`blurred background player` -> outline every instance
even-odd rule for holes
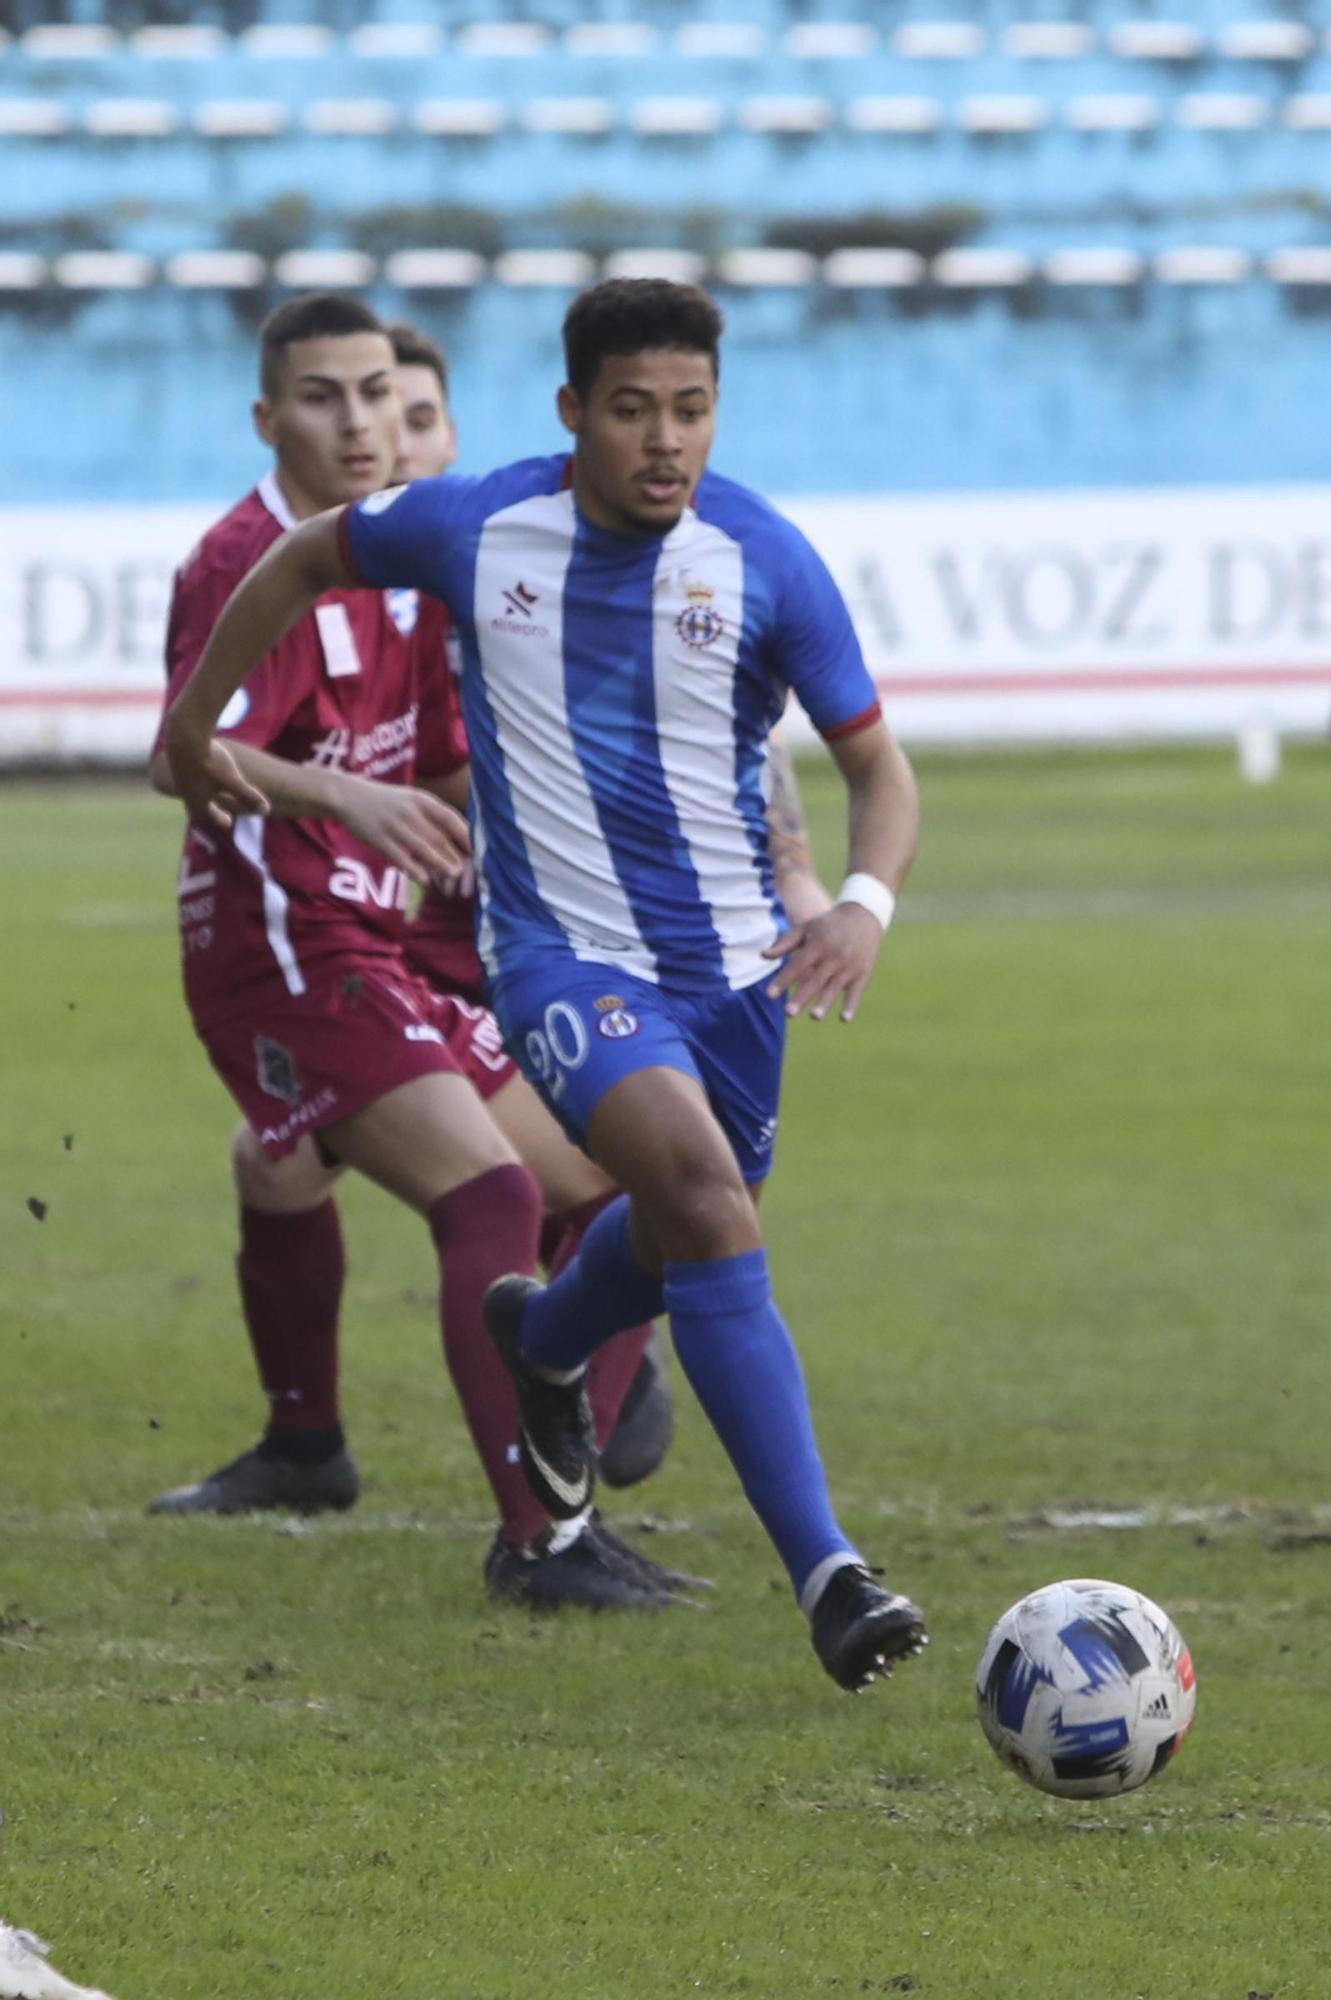
[[[556,1528],[527,1490],[513,1457],[516,1419],[511,1389],[480,1323],[487,1284],[513,1261],[534,1268],[544,1202],[578,1214],[607,1184],[566,1139],[503,1053],[492,1016],[466,1001],[435,994],[410,972],[402,953],[409,877],[455,870],[466,857],[466,828],[442,797],[465,755],[452,729],[440,618],[412,592],[331,592],[290,630],[248,680],[227,717],[228,741],[275,798],[271,819],[243,818],[228,834],[190,825],[179,884],[186,996],[200,1039],[245,1114],[231,1153],[240,1206],[239,1280],[245,1317],[271,1413],[261,1444],[203,1480],[160,1497],[155,1513],[232,1512],[257,1506],[347,1507],[360,1486],[341,1428],[337,1397],[338,1320],[345,1266],[333,1185],[352,1165],[426,1216],[440,1260],[443,1340],[451,1375],[502,1514],[485,1570],[491,1590],[535,1605],[668,1603],[670,1578],[589,1519]],[[330,504],[379,489],[392,474],[401,434],[393,348],[377,316],[355,300],[329,293],[292,300],[264,322],[256,426],[275,454],[275,469],[204,538],[177,576],[167,641],[171,689],[184,683],[233,585],[290,525]],[[153,780],[171,790],[170,764],[158,751]]]
[[[753,1195],[770,1170],[787,1015],[854,1017],[915,850],[919,812],[911,768],[887,729],[843,599],[807,540],[758,495],[706,470],[716,422],[720,313],[702,291],[663,280],[613,280],[579,295],[564,321],[567,374],[557,401],[573,452],[508,466],[481,479],[420,481],[305,523],[240,584],[165,724],[184,792],[205,823],[264,806],[262,790],[211,735],[218,713],[277,634],[330,587],[424,588],[450,606],[459,623],[482,893],[478,937],[505,1037],[566,1127],[627,1193],[599,1215],[567,1270],[544,1289],[519,1273],[490,1293],[486,1317],[519,1391],[523,1467],[552,1513],[576,1519],[591,1502],[596,1455],[583,1384],[588,1357],[623,1325],[666,1308],[684,1369],[788,1571],[821,1665],[842,1688],[858,1689],[927,1642],[919,1607],[877,1583],[835,1518],[795,1348],[774,1301]],[[831,749],[847,789],[849,868],[834,907],[783,933],[760,791],[766,742],[788,688],[795,691]]]

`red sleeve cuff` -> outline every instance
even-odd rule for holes
[[[352,510],[352,506],[348,505],[342,509],[338,519],[336,534],[339,553],[344,565],[356,587],[367,587],[360,571],[351,543],[349,523]]]
[[[854,716],[836,724],[818,731],[825,741],[832,742],[855,734],[881,720],[882,712],[880,703],[876,701]]]

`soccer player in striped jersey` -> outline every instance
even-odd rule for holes
[[[599,1349],[588,1368],[588,1390],[597,1429],[599,1475],[608,1486],[637,1485],[659,1467],[673,1435],[673,1402],[660,1351],[650,1323],[626,1330]],[[393,482],[436,476],[450,469],[457,454],[457,434],[450,404],[446,360],[439,346],[410,323],[396,322],[387,329],[394,348],[402,424]],[[458,876],[429,878],[403,939],[407,964],[436,991],[474,1007],[484,1002],[484,975],[476,949],[474,879],[470,862]],[[543,1265],[556,1275],[576,1252],[587,1227],[617,1191],[582,1152],[570,1155],[567,1148],[553,1156],[544,1181],[547,1205],[541,1248]],[[465,757],[465,739],[452,672],[440,673],[431,695],[433,728],[444,731],[458,759]],[[454,804],[466,801],[466,768],[459,764],[449,788]],[[425,599],[425,611],[447,616],[437,601]],[[515,1559],[507,1558],[502,1570],[513,1569]]]
[[[424,479],[307,522],[255,568],[228,605],[166,725],[181,788],[202,823],[264,806],[262,789],[211,735],[221,706],[280,632],[326,589],[356,585],[421,588],[449,606],[460,640],[480,902],[479,945],[506,1040],[570,1132],[627,1194],[596,1219],[573,1263],[546,1288],[518,1273],[490,1293],[486,1318],[516,1383],[527,1477],[554,1514],[576,1520],[590,1506],[595,1459],[583,1387],[588,1356],[620,1327],[665,1308],[682,1365],[788,1571],[820,1661],[839,1686],[857,1690],[927,1641],[923,1615],[909,1599],[878,1584],[834,1515],[796,1351],[773,1298],[755,1200],[773,1154],[785,1023],[796,1012],[854,1018],[916,846],[919,810],[911,768],[886,727],[843,600],[809,543],[760,496],[707,470],[717,413],[720,313],[702,292],[662,280],[608,281],[575,299],[564,323],[567,375],[557,403],[574,448],[473,479]],[[848,789],[848,873],[832,909],[788,928],[774,887],[762,792],[766,740],[792,688],[830,747]]]
[[[480,1320],[485,1289],[513,1260],[534,1269],[543,1194],[575,1210],[609,1185],[568,1141],[504,1052],[492,1016],[464,999],[432,993],[402,955],[409,877],[466,859],[466,826],[431,788],[447,792],[467,753],[450,722],[442,608],[407,591],[327,592],[257,664],[223,720],[236,755],[271,786],[277,809],[269,818],[242,817],[229,832],[189,825],[179,891],[186,999],[207,1052],[246,1116],[232,1146],[242,1234],[238,1270],[245,1317],[271,1410],[262,1443],[216,1473],[154,1501],[155,1513],[233,1512],[250,1506],[341,1507],[355,1501],[359,1476],[343,1439],[337,1396],[338,1324],[344,1257],[333,1188],[343,1168],[354,1165],[425,1216],[439,1254],[445,1357],[503,1517],[485,1568],[491,1591],[532,1604],[624,1605],[668,1602],[667,1578],[596,1523],[554,1526],[514,1464],[517,1423],[513,1392]],[[352,299],[316,294],[281,307],[264,325],[259,430],[275,451],[275,469],[205,536],[176,579],[167,643],[172,691],[188,678],[218,611],[240,577],[301,518],[384,484],[400,441],[393,347],[375,315]],[[154,780],[171,789],[170,761],[158,752]]]

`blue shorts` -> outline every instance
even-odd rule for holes
[[[784,1000],[768,997],[766,979],[741,990],[680,997],[606,965],[559,958],[550,965],[500,977],[491,995],[506,1047],[575,1143],[585,1144],[587,1126],[598,1101],[621,1079],[656,1065],[677,1069],[700,1083],[731,1144],[746,1182],[762,1181],[770,1170],[775,1141],[786,1024]]]

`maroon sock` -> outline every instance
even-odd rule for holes
[[[587,1389],[595,1420],[598,1449],[603,1449],[615,1426],[624,1400],[636,1374],[652,1332],[650,1322],[620,1332],[596,1350],[588,1362]],[[558,1231],[549,1260],[549,1275],[553,1279],[571,1261],[594,1217],[619,1195],[613,1190],[599,1197],[549,1218],[543,1237],[543,1249],[556,1224]]]
[[[305,1212],[275,1214],[241,1206],[237,1270],[244,1315],[261,1382],[270,1404],[269,1434],[330,1429],[338,1424],[339,1311],[345,1267],[339,1217],[332,1198]]]
[[[511,1383],[484,1324],[481,1307],[485,1292],[496,1278],[509,1272],[531,1273],[536,1266],[542,1204],[538,1185],[526,1169],[513,1165],[491,1169],[436,1200],[428,1217],[441,1265],[441,1311],[445,1358],[467,1423],[500,1510],[503,1533],[510,1542],[528,1542],[548,1524],[548,1516],[529,1490],[517,1457],[517,1410]]]

